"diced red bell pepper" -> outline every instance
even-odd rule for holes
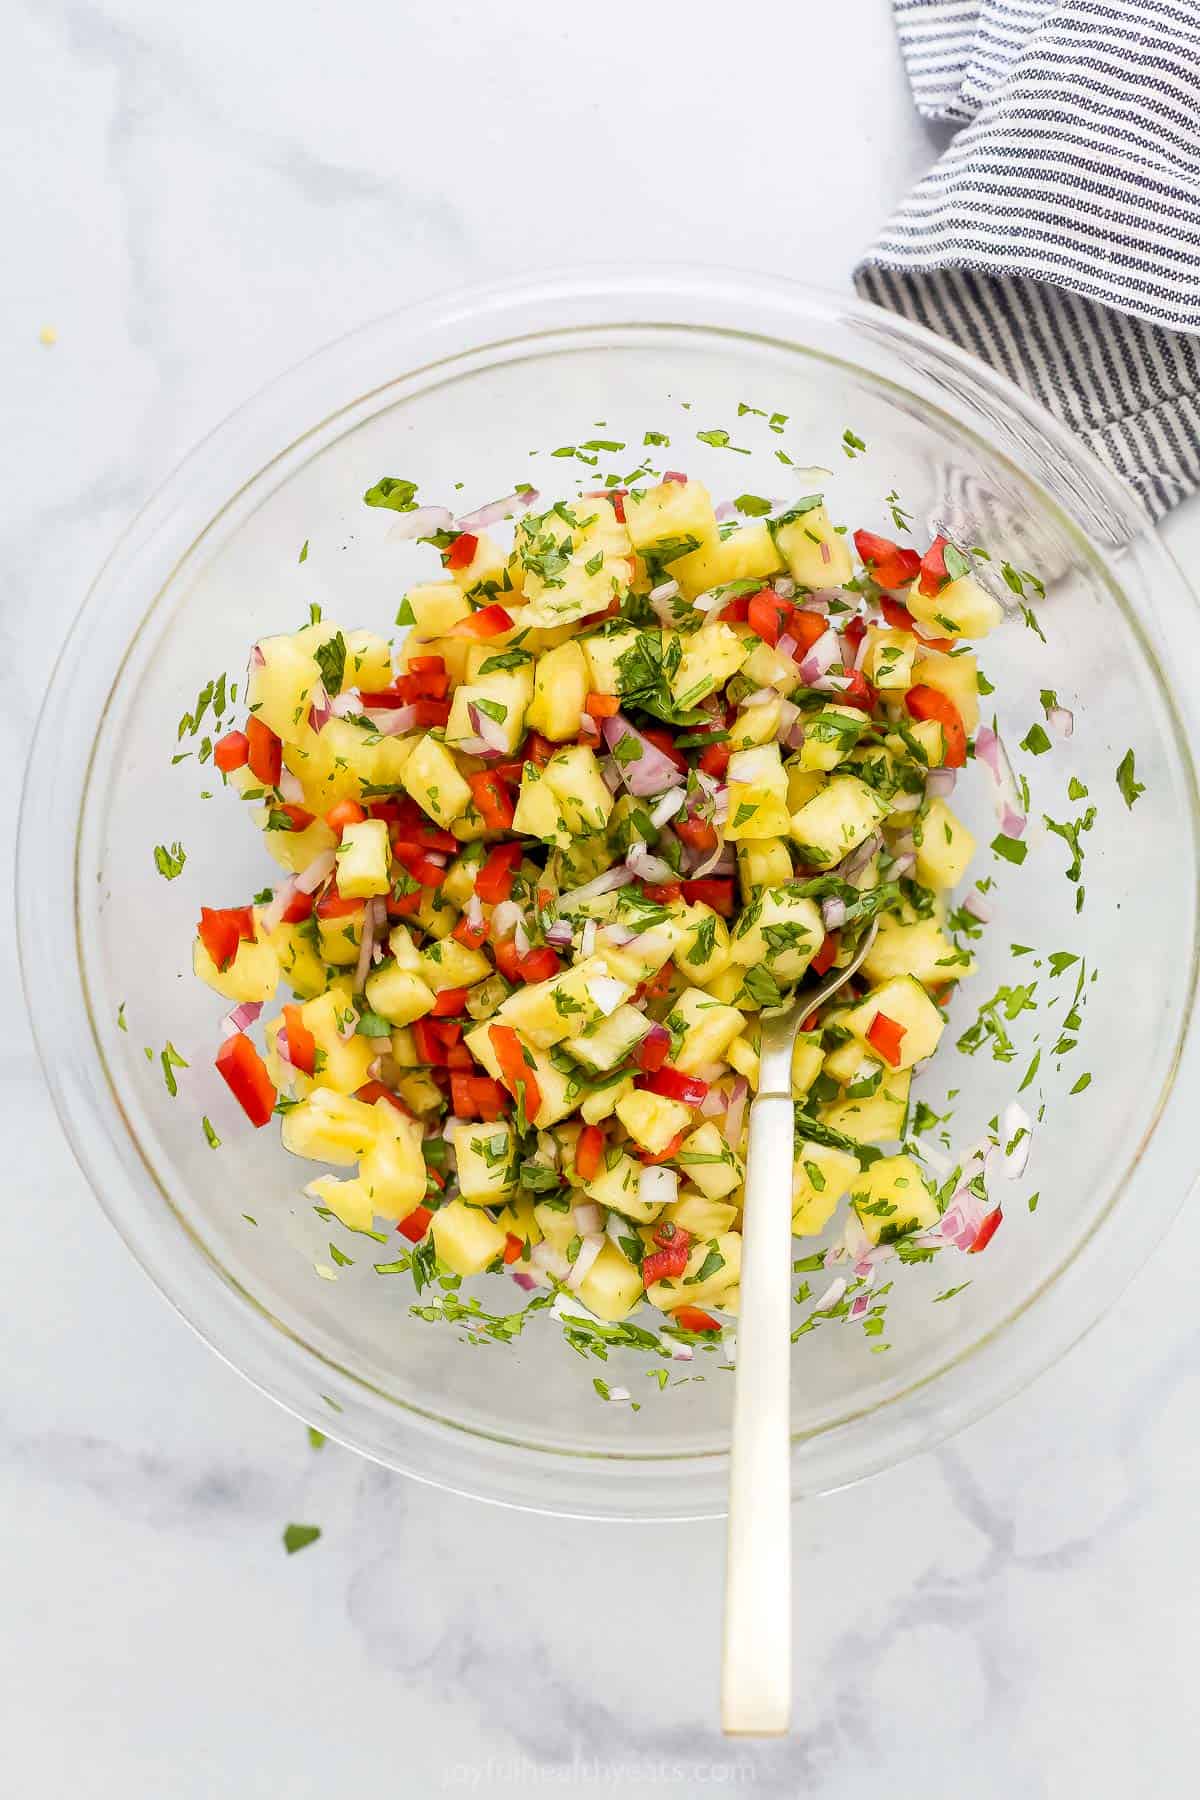
[[[360,913],[365,909],[365,901],[357,898],[343,898],[333,886],[316,904],[315,911],[318,919],[343,918]]]
[[[726,775],[731,755],[731,746],[727,742],[708,746],[703,749],[698,760],[698,766],[702,771],[716,779],[722,779]]]
[[[523,1048],[515,1030],[511,1027],[492,1024],[489,1028],[489,1038],[501,1072],[501,1077],[509,1090],[519,1101],[523,1089],[525,1118],[531,1121],[541,1108],[542,1097],[534,1071],[526,1063]]]
[[[340,840],[344,831],[347,826],[364,822],[366,814],[363,808],[357,803],[348,798],[340,801],[324,815],[324,821]]]
[[[886,1062],[895,1068],[900,1063],[901,1044],[906,1028],[881,1012],[876,1014],[866,1034],[867,1040]]]
[[[447,870],[442,864],[431,859],[422,847],[401,842],[393,844],[393,856],[412,878],[425,888],[437,888],[445,881]]]
[[[750,595],[739,595],[730,600],[723,608],[718,616],[719,622],[732,623],[747,623]]]
[[[224,773],[229,773],[246,765],[249,759],[249,740],[246,734],[237,730],[232,730],[220,738],[214,745],[213,758],[216,767]]]
[[[516,947],[514,938],[510,938],[494,943],[492,947],[494,960],[498,971],[511,983],[516,984],[522,980],[522,958]]]
[[[669,992],[673,977],[672,963],[668,961],[663,967],[639,986],[636,997],[654,1000],[664,998]]]
[[[452,570],[458,570],[468,567],[474,559],[478,548],[478,536],[468,532],[461,532],[444,551],[443,562],[445,567]]]
[[[680,883],[660,883],[654,884],[642,883],[642,893],[646,899],[659,904],[668,905],[672,904],[681,898],[682,890]]]
[[[810,964],[810,972],[819,975],[826,973],[833,964],[837,956],[840,940],[840,933],[835,931],[826,934],[820,948]]]
[[[829,621],[824,615],[798,608],[793,612],[786,629],[786,634],[794,640],[797,646],[794,660],[801,660],[814,643],[824,635],[829,626]]]
[[[366,1104],[371,1105],[383,1099],[395,1110],[405,1117],[411,1119],[414,1115],[400,1097],[379,1080],[370,1080],[356,1091],[354,1097]]]
[[[669,1034],[650,1031],[637,1045],[635,1055],[639,1068],[645,1073],[650,1074],[662,1069],[671,1047]]]
[[[749,597],[747,605],[747,621],[752,632],[769,644],[775,645],[788,624],[794,610],[791,602],[783,600],[768,587]]]
[[[271,1119],[277,1096],[264,1062],[250,1039],[240,1032],[223,1042],[215,1060],[215,1066],[255,1128],[264,1127]]]
[[[512,1232],[507,1232],[503,1256],[504,1264],[509,1265],[521,1258],[525,1247],[525,1241]]]
[[[868,628],[866,622],[861,616],[856,615],[845,623],[842,629],[842,635],[857,653]]]
[[[526,982],[533,983],[550,979],[559,973],[561,966],[559,958],[553,949],[548,946],[533,948],[522,958],[519,965],[521,978]]]
[[[422,900],[422,889],[418,887],[410,891],[399,895],[391,894],[386,897],[386,908],[389,918],[402,918],[414,915],[419,912]]]
[[[593,718],[598,720],[615,716],[620,709],[620,700],[618,696],[591,692],[586,697],[584,710]]]
[[[982,1222],[968,1253],[972,1254],[982,1252],[990,1242],[1002,1222],[1003,1216],[1002,1209],[998,1206],[994,1211],[987,1215]]]
[[[267,725],[252,714],[248,719],[246,731],[248,747],[247,761],[253,775],[266,786],[277,787],[282,771],[282,742]]]
[[[673,1311],[671,1315],[673,1321],[688,1331],[699,1333],[718,1332],[722,1329],[719,1322],[701,1308],[686,1305]]]
[[[949,540],[939,534],[921,560],[920,568],[919,591],[924,597],[935,598],[949,580],[944,553]]]
[[[686,1133],[684,1129],[675,1134],[661,1152],[655,1154],[634,1143],[629,1146],[634,1156],[645,1165],[658,1165],[670,1161],[680,1152]]]
[[[628,489],[617,487],[608,489],[586,491],[584,498],[602,498],[608,500],[612,505],[618,521],[624,523],[625,519],[624,501],[628,493]]]
[[[678,813],[672,821],[672,827],[682,842],[697,851],[705,851],[713,849],[717,842],[717,832],[710,821],[700,818],[692,818]]]
[[[944,766],[950,768],[964,767],[966,760],[966,733],[959,710],[950,698],[938,689],[924,684],[918,684],[907,691],[905,698],[906,707],[910,715],[917,720],[934,720],[941,726],[945,745]]]
[[[469,989],[465,988],[442,989],[435,997],[431,1015],[435,1018],[459,1017],[465,1012],[469,993]]]
[[[252,907],[217,909],[202,908],[197,930],[202,944],[218,970],[223,971],[232,964],[241,941],[255,942],[256,929]]]
[[[450,1076],[452,1103],[455,1115],[465,1120],[479,1118],[487,1122],[494,1122],[500,1119],[511,1106],[510,1097],[498,1082],[487,1076],[469,1074],[453,1071]]]
[[[291,831],[300,832],[305,830],[314,822],[315,816],[312,812],[295,803],[287,802],[282,802],[273,810],[281,813],[289,819]]]
[[[486,940],[487,932],[486,922],[474,926],[465,915],[458,922],[452,933],[454,939],[469,948],[479,949]]]
[[[669,470],[664,472],[663,479],[663,483],[671,483],[686,484],[688,479],[686,473],[674,470]]]
[[[504,781],[491,769],[469,775],[468,782],[474,803],[487,829],[493,831],[506,831],[512,828],[515,812],[512,795]]]
[[[531,732],[527,737],[524,748],[525,757],[539,767],[545,767],[560,748],[557,744],[536,732]]]
[[[317,1044],[315,1036],[304,1022],[299,1005],[286,1003],[282,1010],[287,1046],[287,1060],[300,1072],[309,1076],[314,1075]]]
[[[733,878],[704,878],[690,881],[685,880],[682,884],[684,898],[691,904],[703,903],[722,916],[728,918],[733,916],[734,909]]]
[[[658,1280],[679,1278],[686,1270],[689,1253],[687,1232],[680,1232],[680,1242],[668,1245],[646,1255],[640,1268],[644,1285],[647,1289]]]
[[[895,600],[884,594],[880,600],[880,607],[886,621],[894,629],[903,630],[920,635],[917,631],[916,623],[908,609]],[[921,636],[920,640],[923,647],[943,652],[951,650],[954,645],[954,640],[942,637],[934,638]]]
[[[641,735],[656,747],[680,772],[686,772],[688,766],[686,756],[676,748],[672,733],[663,727],[648,726],[641,728]]]
[[[709,1084],[695,1076],[685,1074],[665,1062],[659,1069],[651,1073],[643,1073],[634,1079],[637,1087],[692,1107],[699,1107],[709,1093]]]
[[[299,923],[311,916],[314,910],[315,903],[313,895],[295,887],[282,912],[282,922],[290,924]]]
[[[450,711],[450,703],[446,700],[421,699],[412,702],[414,715],[414,725],[427,730],[447,725]]]
[[[397,1224],[397,1231],[414,1243],[420,1242],[426,1235],[432,1222],[433,1212],[423,1205],[419,1205]]]
[[[413,801],[405,797],[402,801],[386,803],[389,809],[387,813],[375,812],[374,816],[386,817],[393,841],[446,854],[456,854],[461,847],[451,833],[436,826],[423,814]]]
[[[489,853],[486,860],[477,872],[475,886],[477,896],[483,903],[495,905],[511,897],[515,870],[523,858],[525,847],[521,841],[497,845]]]
[[[592,1180],[600,1170],[604,1154],[604,1134],[598,1125],[586,1125],[582,1130],[576,1144],[574,1163],[577,1176],[584,1181]]]
[[[453,626],[447,636],[475,640],[486,640],[513,629],[513,619],[503,606],[494,603],[481,608]]]
[[[885,589],[898,589],[911,583],[921,571],[921,557],[916,551],[904,548],[887,539],[865,530],[856,530],[853,535],[859,557],[877,583]]]
[[[652,1235],[655,1243],[659,1248],[673,1248],[682,1242],[686,1250],[691,1248],[691,1233],[681,1226],[670,1220],[662,1220],[655,1227]]]
[[[847,688],[838,695],[839,703],[846,704],[868,712],[872,711],[877,698],[876,690],[860,670],[853,670],[849,674]]]

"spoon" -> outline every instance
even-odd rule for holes
[[[850,962],[814,991],[796,996],[787,1007],[762,1016],[758,1092],[750,1110],[731,1457],[722,1683],[722,1729],[727,1735],[781,1735],[788,1731],[791,1701],[790,1377],[791,1233],[794,1111],[790,1070],[800,1020],[826,1003],[856,973],[875,939],[877,927],[873,921]]]

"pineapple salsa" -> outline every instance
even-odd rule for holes
[[[443,508],[414,508],[411,484],[388,480],[376,488],[441,555],[441,575],[408,590],[397,622],[410,626],[395,655],[386,637],[321,620],[253,647],[245,724],[216,743],[214,762],[249,802],[285,879],[250,905],[201,911],[194,972],[234,1004],[216,1066],[256,1128],[278,1116],[287,1151],[333,1169],[307,1182],[307,1195],[355,1232],[395,1226],[414,1248],[400,1264],[450,1297],[464,1278],[506,1272],[564,1319],[604,1332],[650,1307],[620,1341],[671,1348],[706,1339],[737,1313],[748,1099],[756,1087],[758,1014],[849,960],[872,922],[878,932],[858,976],[804,1025],[795,1048],[794,1233],[818,1236],[849,1195],[845,1245],[856,1268],[932,1232],[966,1250],[983,1248],[1000,1217],[964,1192],[949,1205],[903,1140],[913,1071],[937,1049],[950,987],[973,967],[947,928],[948,896],[967,870],[974,842],[948,801],[979,722],[976,658],[967,645],[1004,616],[964,553],[940,535],[923,555],[863,530],[845,534],[816,494],[737,526],[721,525],[704,485],[674,473],[644,491],[611,488],[542,509],[530,489],[456,523]],[[1002,782],[997,739],[981,727],[974,750]],[[248,1033],[283,989],[292,995],[265,1021],[263,1054]],[[518,513],[508,551],[484,527]]]

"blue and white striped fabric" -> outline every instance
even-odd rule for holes
[[[947,152],[909,196],[855,275],[861,294],[933,328],[985,359],[1034,395],[1133,487],[1157,517],[1200,485],[1200,0],[894,0],[899,37],[917,106],[927,117],[964,122]]]

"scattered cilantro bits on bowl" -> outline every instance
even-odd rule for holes
[[[984,1249],[1002,1220],[985,1178],[1024,1171],[1031,1123],[1017,1102],[956,1168],[908,1134],[939,1117],[909,1101],[913,1072],[937,1051],[952,985],[972,974],[988,879],[955,907],[976,843],[949,803],[969,757],[994,792],[997,857],[1022,862],[1029,793],[978,706],[987,684],[968,645],[1005,616],[970,555],[940,534],[923,554],[872,533],[836,527],[819,492],[780,502],[745,493],[716,510],[704,485],[672,470],[661,482],[544,503],[530,487],[464,516],[419,503],[415,482],[385,476],[363,498],[398,515],[389,532],[424,540],[442,563],[403,597],[400,639],[323,619],[252,646],[244,715],[210,745],[213,763],[246,801],[284,878],[246,905],[201,910],[194,972],[231,1003],[215,1066],[255,1127],[279,1120],[284,1149],[323,1168],[304,1187],[320,1216],[399,1247],[372,1267],[411,1276],[422,1315],[506,1342],[547,1309],[579,1352],[604,1357],[615,1343],[683,1359],[717,1343],[737,1313],[748,1105],[758,1074],[758,1015],[850,960],[873,922],[879,930],[858,977],[805,1023],[795,1049],[794,1233],[819,1236],[849,1195],[843,1237],[797,1269],[846,1265],[795,1335],[832,1316],[883,1329],[874,1272],[881,1264]],[[489,1313],[461,1282],[486,1274],[510,1278],[520,1292],[510,1310]],[[233,702],[211,682],[179,726],[193,737]],[[1007,989],[977,1028],[979,1042],[1006,1043]],[[584,461],[623,444],[595,438],[555,453]],[[156,848],[156,867],[174,880],[185,857],[179,844]],[[1069,735],[1070,717],[1046,691],[1045,718],[1056,736]],[[1138,791],[1130,755],[1117,780],[1130,805]],[[169,1090],[183,1061],[169,1044],[161,1062]],[[1038,722],[1022,747],[1041,756],[1051,740]],[[1057,830],[1079,859],[1082,821]],[[887,503],[900,532],[909,522],[893,489]],[[701,440],[736,451],[726,432],[699,431]],[[597,1382],[609,1403],[630,1396]]]

